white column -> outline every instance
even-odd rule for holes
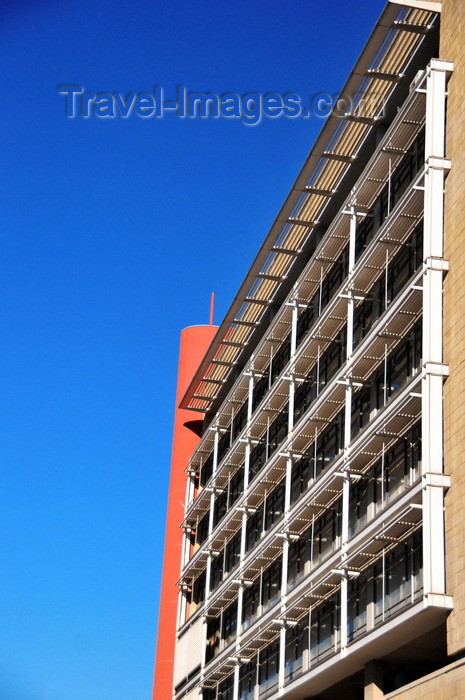
[[[292,454],[289,452],[286,463],[285,492],[284,499],[284,511],[283,534],[284,535],[282,553],[282,569],[281,592],[281,616],[285,620],[287,600],[286,602],[288,579],[288,563],[290,542],[298,536],[291,536],[288,531],[289,513],[291,505],[291,486],[293,461]],[[286,626],[284,623],[280,633],[279,677],[279,689],[284,688],[285,682],[285,662],[286,640]]]
[[[244,468],[244,490],[246,490],[248,486],[249,482],[250,448],[250,430],[248,426],[247,433],[247,439],[245,451]],[[249,376],[248,398],[248,402],[247,423],[249,425],[252,415],[253,400],[254,378],[254,374],[253,369]]]
[[[351,357],[353,350],[353,330],[354,310],[353,285],[351,281],[352,274],[355,264],[355,246],[356,238],[357,216],[356,206],[352,205],[350,209],[349,252],[348,289],[347,333],[347,360]]]
[[[233,700],[238,700],[239,694],[239,671],[240,667],[237,663],[236,666],[234,670],[234,679],[233,696]]]
[[[241,637],[242,615],[243,593],[244,587],[242,583],[239,588],[237,606],[238,604],[237,615],[237,630],[235,646],[236,654],[238,658],[240,657]],[[239,692],[239,673],[240,667],[238,662],[234,670],[234,672],[233,700],[238,700]]]
[[[445,146],[446,90],[447,79],[452,69],[451,63],[433,58],[427,70],[426,89],[425,163],[424,220],[423,330],[422,335],[423,346],[422,413],[422,461],[423,487],[423,551],[424,593],[445,594],[445,570],[443,498],[443,487],[441,478],[433,475],[443,475],[443,381],[446,369],[443,365],[443,277],[446,266],[443,260],[444,251],[443,228],[444,206]]]
[[[190,554],[191,542],[190,531],[188,536],[186,533],[186,530],[183,530],[182,559],[181,557],[181,572],[188,562],[190,558]],[[186,491],[185,500],[186,508],[190,501],[193,497],[194,485],[193,485],[190,473],[189,472],[186,482]]]
[[[208,538],[211,534],[213,529],[213,524],[215,500],[215,489],[213,488],[210,498],[209,527],[208,525]],[[206,571],[205,598],[207,600],[210,594],[210,579],[212,555],[208,553]],[[213,458],[213,474],[215,474],[217,467],[218,448],[219,436],[219,430],[217,427],[215,430]]]
[[[237,606],[237,630],[235,647],[237,656],[240,656],[242,617],[244,586],[242,582],[239,588]],[[239,580],[242,576],[243,561],[246,555],[246,530],[248,515],[248,511],[246,507],[242,516],[241,527],[240,561],[239,570]],[[250,435],[248,435],[245,451],[244,472],[244,491],[248,487],[249,477],[250,447]],[[249,423],[252,416],[254,377],[253,369],[249,376],[247,422]],[[234,679],[233,700],[238,700],[239,686],[239,676],[240,666],[238,662],[234,670]]]
[[[291,334],[291,342],[290,355],[292,359],[294,357],[297,346],[297,330],[298,312],[299,306],[298,302],[297,291],[296,292],[296,297],[293,302],[292,311]]]
[[[278,692],[281,693],[284,687],[285,683],[285,661],[286,629],[286,625],[282,624],[280,631],[280,636],[279,659],[279,669],[278,688]]]
[[[346,380],[345,407],[344,436],[344,443],[345,461],[343,473],[341,539],[341,563],[342,567],[341,588],[341,650],[343,654],[347,646],[347,625],[348,617],[347,610],[348,588],[348,580],[345,571],[349,533],[350,480],[349,446],[351,441],[352,401],[353,388],[351,379],[347,375]],[[351,287],[351,277],[355,262],[355,244],[357,221],[357,213],[356,208],[353,204],[350,209],[349,254],[347,321],[347,335],[346,358],[350,360],[353,350],[353,332],[354,304],[353,291]]]
[[[294,421],[294,403],[295,395],[294,360],[297,344],[297,331],[298,309],[298,301],[296,298],[293,303],[292,312],[291,337],[290,357],[291,357],[289,385],[289,396],[288,419],[288,432],[293,431]]]

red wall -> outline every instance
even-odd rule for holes
[[[202,418],[201,413],[177,408],[218,327],[211,325],[198,325],[185,328],[181,333],[177,385],[171,465],[163,566],[158,627],[158,634],[153,691],[153,700],[172,700],[173,689],[174,651],[175,646],[178,593],[176,582],[179,578],[182,546],[182,531],[180,525],[184,518],[183,505],[186,493],[186,475],[185,468],[188,460],[200,439],[185,423]]]

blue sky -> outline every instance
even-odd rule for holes
[[[149,700],[151,692],[175,388],[179,330],[188,325],[208,322],[210,291],[216,291],[215,321],[220,322],[321,127],[320,119],[266,119],[254,127],[229,119],[180,119],[170,113],[162,119],[68,119],[57,85],[77,84],[92,92],[152,92],[154,85],[163,85],[169,97],[180,83],[192,91],[297,93],[306,99],[317,92],[336,92],[342,85],[383,6],[384,2],[292,0],[268,2],[115,0],[4,0],[0,14],[0,49],[2,56],[0,259],[0,544],[2,573],[0,588],[0,700]]]

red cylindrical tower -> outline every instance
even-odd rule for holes
[[[215,325],[197,325],[188,327],[181,332],[172,451],[163,566],[158,627],[158,633],[153,692],[153,700],[172,700],[173,690],[174,651],[175,647],[178,592],[176,582],[179,578],[182,548],[182,532],[180,525],[184,517],[183,504],[185,497],[187,476],[185,470],[188,460],[201,438],[187,425],[194,420],[200,418],[201,414],[179,408],[179,404],[204,355],[210,344],[217,329]]]

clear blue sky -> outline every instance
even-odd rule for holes
[[[151,692],[172,426],[179,330],[187,325],[208,322],[210,291],[217,292],[215,321],[219,323],[289,189],[322,123],[317,119],[267,119],[253,128],[235,120],[180,120],[173,114],[161,119],[68,119],[57,85],[76,83],[93,92],[150,92],[157,83],[173,93],[179,83],[193,91],[298,93],[306,98],[318,91],[336,92],[341,87],[384,3],[379,0],[328,1],[296,0],[213,2],[134,0],[3,0],[0,12],[1,81],[0,386],[0,563],[0,700],[149,700]]]

